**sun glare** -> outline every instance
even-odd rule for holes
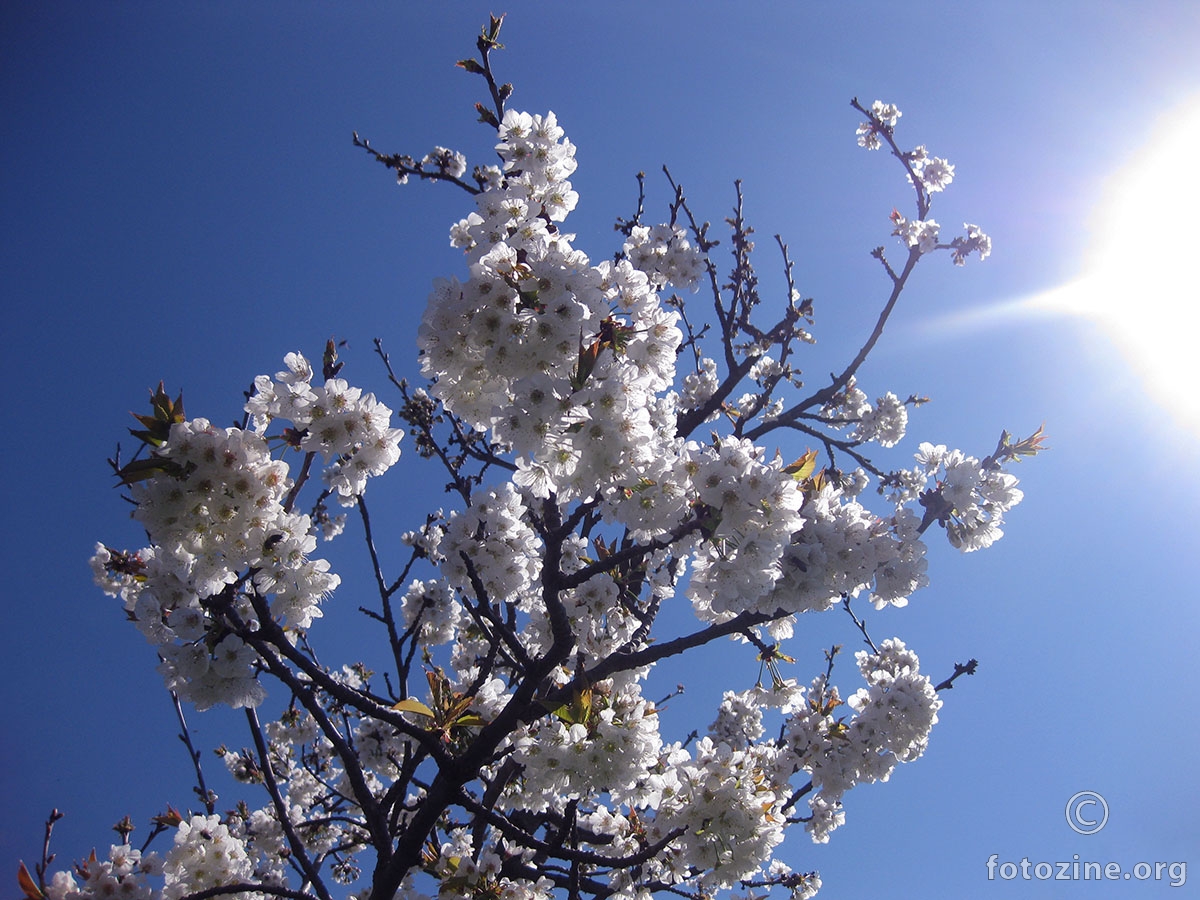
[[[1200,432],[1200,244],[1196,240],[1197,218],[1200,213],[1200,171],[1196,161],[1200,148],[1200,97],[1200,93],[1162,118],[1151,137],[1124,169],[1115,174],[1096,215],[1096,240],[1087,259],[1083,278],[1037,297],[1032,304],[1048,311],[1058,311],[1091,318],[1104,327],[1144,381],[1149,394],[1182,422]]]

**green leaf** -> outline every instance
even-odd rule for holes
[[[179,475],[183,470],[175,460],[152,457],[144,459],[135,460],[122,467],[117,474],[122,485],[129,485],[153,477],[160,473],[172,475]]]
[[[420,701],[413,698],[407,698],[397,702],[391,708],[398,711],[413,713],[426,717],[432,720],[435,716],[434,711]]]
[[[553,716],[569,724],[571,723],[570,714],[567,704],[544,700],[538,702]]]
[[[815,470],[818,455],[816,450],[810,449],[801,457],[783,469],[784,472],[791,475],[795,479],[799,481],[803,481],[811,476]]]
[[[145,426],[145,430],[130,429],[131,433],[144,443],[156,447],[162,446],[168,440],[171,425],[185,421],[183,406],[182,392],[174,402],[165,391],[164,384],[161,380],[158,386],[151,396],[152,415],[146,416],[131,413],[138,422]]]

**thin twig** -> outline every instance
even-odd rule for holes
[[[274,774],[269,752],[255,709],[247,706],[245,712],[253,740],[260,759],[260,769],[266,787],[274,805],[277,818],[291,849],[291,858],[296,861],[310,884],[317,893],[320,900],[331,900],[330,894],[324,884],[316,867],[308,855],[307,849],[297,834],[292,822],[290,811],[281,793]]]
[[[857,617],[851,609],[849,595],[843,595],[842,601],[842,605],[845,611],[850,617],[860,632],[863,636],[865,642],[871,649],[874,653],[878,654],[879,650],[867,632],[865,622]]]
[[[216,795],[207,788],[200,762],[201,754],[193,745],[178,694],[173,690],[169,692],[182,731],[178,736],[187,748],[197,779],[197,784],[193,789],[205,807],[208,815],[214,815]]]

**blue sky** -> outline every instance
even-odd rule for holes
[[[578,148],[580,205],[568,221],[580,247],[599,259],[616,249],[612,220],[633,213],[637,170],[648,172],[650,211],[661,213],[670,194],[657,172],[667,162],[700,215],[719,223],[741,177],[765,285],[781,291],[770,235],[789,241],[801,291],[816,299],[818,345],[807,368],[815,380],[858,348],[888,288],[869,248],[891,242],[887,213],[911,199],[894,163],[856,148],[850,97],[899,104],[901,144],[922,143],[957,166],[956,180],[933,211],[945,228],[977,221],[995,240],[992,258],[958,271],[945,259],[925,260],[861,382],[869,393],[930,394],[892,460],[901,466],[921,439],[989,453],[1002,427],[1025,434],[1045,420],[1053,452],[1019,467],[1026,495],[995,548],[965,557],[932,540],[931,585],[907,607],[870,617],[874,637],[903,636],[933,674],[976,656],[980,673],[950,692],[925,758],[847,796],[847,824],[822,848],[794,835],[785,855],[796,869],[821,868],[828,896],[1044,896],[1054,884],[987,881],[986,860],[1199,861],[1197,728],[1196,433],[1171,418],[1172,398],[1150,397],[1111,333],[1084,317],[983,313],[1078,278],[1102,228],[1097,216],[1118,172],[1142,158],[1154,128],[1200,89],[1200,7],[1191,2],[1065,2],[992,4],[794,3],[459,3],[446,10],[396,4],[77,4],[8,2],[0,13],[0,289],[5,297],[10,513],[5,517],[0,750],[0,873],[37,857],[46,812],[64,809],[55,844],[61,865],[113,839],[109,827],[128,811],[139,824],[168,803],[189,804],[190,771],[150,649],[91,582],[86,562],[94,542],[139,546],[104,461],[156,381],[184,390],[188,414],[232,421],[255,374],[274,372],[290,349],[316,355],[329,335],[350,341],[348,377],[388,397],[370,339],[381,336],[398,364],[415,375],[413,333],[432,279],[462,272],[446,230],[471,207],[465,194],[415,183],[402,189],[349,141],[354,128],[381,150],[421,154],[440,143],[487,162],[491,138],[470,112],[481,85],[455,68],[490,11],[509,13],[498,71],[517,86],[512,108],[555,112]],[[361,657],[352,550],[333,607],[313,636],[330,663]],[[405,528],[440,500],[413,454],[382,516]],[[711,693],[752,684],[758,665],[729,651],[728,684],[702,680],[678,710],[681,732],[712,720]],[[1190,328],[1183,314],[1198,299],[1193,277],[1171,292],[1129,297],[1130,320],[1160,311],[1167,332]],[[820,667],[821,646],[855,638],[832,612],[788,646],[804,681]],[[1077,790],[1102,792],[1112,812],[1103,832],[1084,838],[1067,829],[1062,807]],[[193,718],[198,743],[242,745],[220,715]],[[1088,887],[1108,896],[1140,889],[1109,883]],[[1196,182],[1194,171],[1177,172],[1180,191]],[[1150,272],[1168,260],[1135,259]]]

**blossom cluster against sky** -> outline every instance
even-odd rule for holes
[[[980,672],[947,694],[926,758],[850,798],[847,823],[825,847],[793,839],[794,868],[815,868],[847,895],[891,882],[945,897],[980,891],[992,852],[1004,859],[1186,860],[1195,850],[1196,633],[1194,436],[1170,416],[1170,399],[1150,398],[1111,334],[1079,316],[986,316],[986,312],[1078,279],[1102,226],[1096,215],[1119,172],[1149,154],[1145,143],[1200,86],[1200,13],[1189,3],[932,4],[921,17],[881,1],[838,5],[685,3],[564,5],[509,3],[500,73],[515,83],[514,108],[555,112],[579,148],[572,230],[595,259],[617,248],[611,222],[634,211],[637,171],[647,172],[649,210],[661,211],[671,195],[659,168],[666,162],[702,215],[719,224],[731,206],[738,177],[758,234],[763,285],[783,291],[770,235],[789,242],[801,291],[816,300],[814,381],[855,351],[886,294],[886,278],[868,251],[893,242],[888,214],[910,200],[892,165],[855,147],[851,97],[897,103],[903,139],[955,164],[955,182],[934,203],[939,222],[979,222],[995,241],[992,257],[961,269],[927,259],[860,382],[870,393],[928,394],[934,401],[913,414],[897,466],[926,438],[987,454],[1002,427],[1027,434],[1045,419],[1053,451],[1020,467],[1025,498],[994,549],[965,557],[942,547],[931,555],[931,587],[868,620],[877,638],[901,634],[931,671],[977,656]],[[148,645],[92,585],[86,562],[95,541],[138,543],[104,461],[157,380],[184,391],[188,414],[232,421],[254,376],[275,371],[288,350],[317,355],[328,336],[345,339],[355,381],[386,392],[370,339],[382,336],[402,372],[416,376],[414,329],[433,279],[461,272],[447,229],[470,209],[469,198],[422,184],[399,187],[349,140],[354,128],[379,148],[421,154],[440,144],[484,161],[492,141],[470,112],[480,87],[451,64],[466,55],[490,8],[473,2],[421,13],[389,5],[208,5],[189,7],[11,3],[0,14],[0,244],[12,389],[4,395],[13,501],[4,531],[6,573],[0,789],[11,810],[0,822],[0,860],[34,862],[50,807],[68,813],[55,834],[60,863],[110,841],[109,827],[128,811],[136,820],[189,801],[190,769]],[[356,660],[355,628],[333,629],[334,603],[355,620],[351,557],[321,635],[328,662]],[[1085,839],[1066,828],[1062,806],[1080,789],[1104,793],[1112,813],[1102,833]],[[811,678],[829,641],[853,642],[843,623],[825,622],[789,643],[797,678]],[[398,530],[444,499],[416,468],[385,518]],[[688,670],[690,692],[675,708],[702,729],[714,715],[709,680]],[[226,740],[221,716],[191,716],[198,745]],[[1130,297],[1130,319],[1175,308],[1157,295]],[[1181,283],[1175,307],[1196,293]]]

